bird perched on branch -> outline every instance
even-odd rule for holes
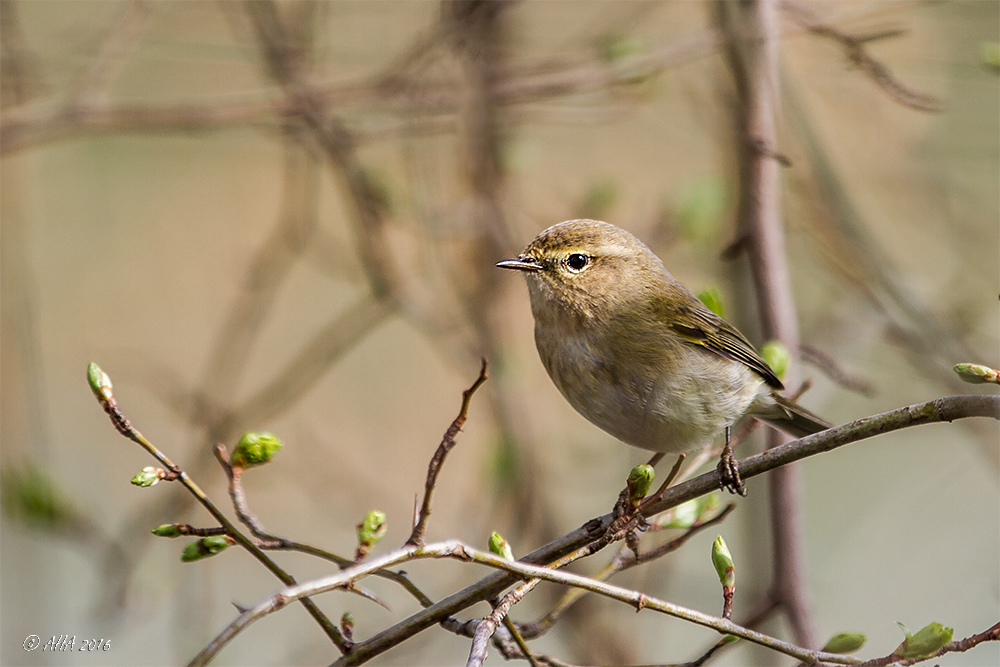
[[[784,388],[778,377],[739,330],[704,306],[695,295],[667,272],[659,258],[635,236],[611,224],[593,220],[572,220],[557,224],[541,232],[518,257],[501,261],[496,266],[525,273],[535,325],[535,344],[548,374],[568,402],[588,420],[625,443],[655,452],[680,453],[704,448],[725,431],[726,445],[720,467],[720,483],[745,496],[730,448],[730,427],[744,415],[754,416],[798,438],[832,426],[777,392]]]

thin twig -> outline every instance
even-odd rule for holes
[[[456,443],[455,437],[461,429],[467,419],[468,409],[473,395],[476,391],[487,379],[487,360],[482,358],[479,376],[471,387],[463,392],[462,404],[458,415],[447,430],[442,440],[431,459],[428,469],[425,485],[425,492],[418,519],[415,524],[410,536],[405,544],[418,546],[422,544],[426,533],[427,523],[431,513],[432,498],[438,475],[445,458]]]
[[[518,602],[540,582],[540,578],[533,578],[507,593],[495,607],[491,614],[481,619],[476,627],[466,667],[481,667],[486,658],[486,652],[490,640],[500,623],[507,620],[507,615],[511,607]],[[530,653],[525,645],[522,649],[530,660]]]
[[[739,624],[745,627],[754,628],[773,613],[779,609],[779,604],[770,593],[761,606]],[[717,653],[723,649],[735,643],[728,637],[723,637],[710,647],[700,656],[694,660],[684,664],[678,667],[700,667],[705,664]]]
[[[524,658],[529,662],[530,667],[539,667],[539,664],[534,654],[530,649],[521,633],[514,623],[510,618],[508,613],[503,620],[504,626],[510,634],[511,637]],[[495,634],[494,639],[497,640],[498,638]]]
[[[170,537],[189,536],[196,536],[200,537],[225,535],[227,532],[226,528],[221,526],[200,528],[188,524],[176,523],[171,525],[175,533]]]
[[[226,475],[229,483],[229,492],[234,509],[240,521],[250,529],[251,533],[262,542],[257,544],[262,548],[267,548],[281,545],[281,539],[267,532],[263,525],[256,516],[249,509],[242,483],[242,476],[243,468],[232,466],[224,445],[220,443],[213,448],[213,452],[218,460]]]

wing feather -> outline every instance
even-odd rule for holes
[[[744,364],[762,377],[767,384],[776,389],[783,389],[783,385],[774,372],[744,336],[730,324],[716,314],[704,307],[700,303],[695,306],[681,305],[676,314],[668,319],[667,325],[685,340],[705,348],[722,356]]]

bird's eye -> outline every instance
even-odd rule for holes
[[[566,265],[569,270],[575,273],[581,272],[583,270],[589,265],[591,258],[585,254],[579,253],[571,253],[566,260]]]

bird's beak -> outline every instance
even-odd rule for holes
[[[542,265],[532,258],[523,256],[517,258],[502,260],[495,265],[500,268],[511,269],[529,272],[534,272],[542,270]]]

